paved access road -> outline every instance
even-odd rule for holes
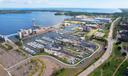
[[[117,25],[121,18],[120,16],[119,18],[118,18],[112,22],[109,33],[107,41],[108,41],[108,46],[106,51],[101,58],[89,67],[77,76],[87,76],[91,73],[97,68],[101,65],[110,57],[112,53],[113,43],[114,43],[113,36],[113,32],[115,25]]]

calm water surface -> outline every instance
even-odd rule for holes
[[[0,34],[2,34],[6,35],[11,34],[16,32],[20,29],[27,28],[31,28],[32,26],[32,21],[34,17],[35,21],[36,25],[45,26],[43,27],[52,26],[54,25],[62,22],[65,18],[69,18],[69,16],[56,16],[55,17],[54,12],[32,12],[34,13],[19,14],[0,14]]]
[[[0,14],[0,34],[5,34],[3,35],[11,34],[16,32],[20,29],[27,28],[31,28],[32,24],[32,19],[34,18],[37,25],[44,26],[44,27],[56,25],[55,24],[61,23],[65,18],[68,18],[68,16],[56,16],[55,17],[54,12],[32,12],[34,13],[19,14]],[[121,10],[117,9],[97,9],[83,8],[79,9],[81,8],[51,8],[53,9],[49,8],[48,10],[62,10],[67,11],[82,12],[89,12],[104,13],[108,13],[121,12]]]

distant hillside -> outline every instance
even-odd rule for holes
[[[121,13],[128,13],[128,9],[119,9],[123,12]]]
[[[37,9],[29,8],[24,9],[26,8],[7,8],[5,9],[0,9],[0,14],[16,13],[30,13],[35,11],[38,12],[39,11],[40,12],[44,12],[42,11],[47,12],[67,12],[64,14],[69,15],[74,15],[85,14],[86,12],[86,14],[90,13],[103,14],[107,14],[116,13],[117,11],[117,13],[121,11],[118,9],[103,9],[89,8],[35,8]],[[57,13],[57,15],[61,15],[63,13],[59,14],[61,13]]]
[[[14,14],[15,12],[15,14],[22,13],[31,13],[31,11],[27,11],[19,10],[0,10],[0,14],[12,14],[10,13]]]
[[[124,17],[128,17],[128,9],[119,9],[123,12],[121,13],[115,13],[114,15],[117,17],[121,16]]]

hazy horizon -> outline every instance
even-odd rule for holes
[[[119,1],[115,0],[106,0],[108,1],[104,0],[85,0],[87,1],[83,0],[0,0],[0,8],[128,8],[128,1],[126,0],[117,0]]]

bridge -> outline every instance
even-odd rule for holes
[[[9,37],[14,36],[19,34],[16,33],[12,33],[14,34],[4,35],[0,34],[0,37]]]
[[[19,35],[16,33],[12,33],[14,34],[4,35],[7,37],[11,37],[12,36]]]

